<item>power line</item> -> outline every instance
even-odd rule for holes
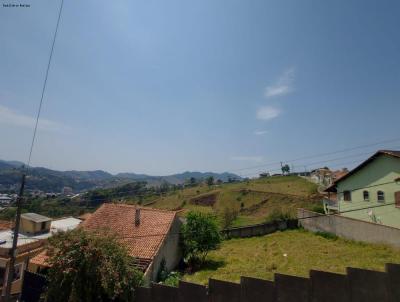
[[[298,164],[293,167],[297,168],[301,168],[313,166],[318,164],[322,164],[339,160],[349,158],[367,155],[371,155],[377,152],[373,151],[370,151],[370,152],[354,154],[355,155],[349,155],[332,159],[328,159],[320,161],[309,163]],[[363,160],[362,159],[349,162],[341,163],[342,164],[329,165],[332,167],[344,165],[349,164],[358,163]],[[257,173],[249,173],[247,174],[240,174],[238,175],[242,177],[249,176],[257,174]],[[280,167],[275,169],[270,169],[266,171],[268,172],[281,171]],[[400,148],[400,146],[394,146],[391,148]],[[264,171],[259,171],[258,173],[262,173]]]
[[[391,139],[383,141],[373,143],[369,144],[361,145],[344,149],[323,153],[307,156],[286,160],[282,162],[288,163],[291,163],[297,161],[306,159],[315,158],[342,153],[359,149],[361,149],[387,143],[396,142],[400,141],[400,138],[394,138],[396,139]],[[233,172],[238,171],[249,170],[255,168],[265,167],[273,165],[278,165],[282,161],[277,161],[275,162],[271,162],[259,165],[251,166],[243,168],[232,170],[230,171]]]
[[[329,166],[331,167],[335,167],[342,166],[350,164],[359,163],[363,161],[365,159],[357,159],[359,160],[355,160],[343,162],[332,165]],[[260,173],[265,172],[265,170],[263,171],[259,170],[259,172],[255,172],[246,174],[240,174],[241,177],[253,176]],[[303,165],[299,164],[296,166],[294,167],[300,167],[304,168],[304,166],[308,167],[312,165],[312,163],[308,163],[310,164]],[[268,170],[266,171],[268,172],[281,172],[281,169],[276,168],[278,169]],[[351,157],[353,156],[348,156]]]
[[[21,211],[22,207],[22,202],[24,191],[25,182],[27,171],[29,168],[31,161],[32,154],[36,138],[37,130],[43,103],[44,96],[46,89],[49,71],[50,69],[56,39],[60,22],[63,5],[64,0],[61,0],[56,26],[51,46],[51,48],[43,85],[37,114],[31,143],[29,151],[29,154],[26,166],[22,173],[21,185],[19,193],[17,200],[17,208],[14,227],[12,247],[11,250],[8,273],[7,275],[5,295],[4,299],[6,302],[10,301],[11,291],[11,285],[13,280],[14,272],[15,268],[14,267],[16,260],[17,247],[19,232]]]
[[[34,130],[30,149],[27,164],[27,168],[29,168],[30,163],[33,149],[36,137],[38,125],[40,117],[43,101],[45,92],[47,85],[48,76],[51,64],[56,39],[58,31],[61,16],[63,5],[64,0],[61,0],[61,3],[58,16],[56,27],[54,34],[50,52],[50,54],[45,74],[44,83],[42,89],[39,105],[39,106],[36,118]]]
[[[97,202],[102,201],[110,201],[111,198],[115,197],[119,197],[123,198],[124,197],[128,198],[130,197],[134,198],[139,197],[152,197],[150,191],[150,194],[146,194],[146,192],[141,192],[140,194],[136,194],[133,196],[124,196],[130,193],[135,193],[138,191],[136,190],[127,190],[121,192],[109,194],[107,197],[90,199],[90,198],[85,196],[85,197],[80,200],[83,201]],[[348,158],[365,155],[371,153],[363,153],[359,154],[353,155],[333,159],[329,159],[325,161],[320,161],[311,163],[301,164],[297,165],[300,167],[306,166],[310,166],[316,164],[335,161],[346,158]],[[362,160],[352,160],[354,161],[349,161],[340,163],[333,165],[331,165],[331,167],[347,165],[348,164],[358,163]],[[249,174],[245,174],[239,175],[243,177],[253,175],[256,173],[253,173]],[[272,170],[269,170],[269,172],[277,171],[281,171],[281,169],[276,169]]]

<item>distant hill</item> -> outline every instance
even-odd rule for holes
[[[173,184],[182,184],[189,179],[193,177],[198,180],[203,180],[211,176],[216,180],[220,179],[224,182],[227,182],[230,178],[239,180],[242,178],[235,174],[226,172],[224,173],[202,172],[191,172],[187,171],[182,173],[165,176],[151,176],[143,174],[127,173],[120,173],[116,175],[116,177],[138,181],[146,181],[151,184],[160,183],[164,181]]]
[[[117,186],[136,181],[145,181],[152,186],[157,186],[165,182],[172,184],[181,184],[193,177],[199,180],[212,176],[217,180],[228,181],[229,178],[242,179],[233,173],[193,172],[187,172],[165,176],[152,176],[144,174],[128,173],[119,173],[115,175],[101,170],[89,171],[61,171],[53,170],[41,167],[31,167],[27,178],[26,189],[31,190],[39,190],[47,192],[60,192],[64,186],[71,187],[75,192],[79,192],[96,188],[104,188]],[[16,161],[8,161],[0,160],[0,190],[16,190],[19,186],[21,174],[21,169],[23,163]]]

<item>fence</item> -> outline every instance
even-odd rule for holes
[[[44,290],[47,284],[47,281],[45,277],[28,271],[26,270],[24,273],[24,279],[21,296],[21,301],[26,302],[35,302],[40,301],[40,297]]]
[[[269,281],[242,276],[240,284],[210,279],[207,287],[181,281],[178,288],[153,283],[150,288],[141,287],[136,290],[135,297],[135,302],[256,302],[260,301],[267,302],[391,302],[400,301],[400,264],[386,264],[386,271],[382,272],[353,268],[347,268],[347,274],[340,274],[311,270],[309,278],[299,277],[280,274],[275,274],[275,281]],[[39,301],[40,294],[43,290],[46,283],[42,276],[26,272],[21,302],[34,302]]]
[[[231,228],[222,230],[221,233],[228,238],[243,238],[248,237],[259,236],[268,234],[273,233],[279,230],[285,230],[287,229],[296,228],[298,224],[297,220],[287,220],[283,221],[275,221],[267,223],[252,225],[240,227]]]
[[[240,284],[209,279],[208,287],[180,281],[178,288],[157,284],[152,284],[151,288],[137,288],[135,302],[256,302],[260,301],[269,302],[379,302],[391,302],[400,301],[400,264],[386,264],[386,272],[381,272],[352,268],[348,268],[346,275],[317,271],[310,271],[310,278],[297,277],[280,274],[275,274],[275,281],[270,281],[246,277],[242,277]]]
[[[306,229],[313,232],[327,232],[335,234],[338,236],[353,240],[374,243],[382,243],[391,245],[396,247],[400,247],[400,229],[351,218],[338,215],[325,215],[303,209],[298,209],[298,214],[299,224]]]

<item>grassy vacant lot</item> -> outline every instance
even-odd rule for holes
[[[241,276],[248,276],[265,279],[273,280],[275,272],[308,277],[310,269],[314,269],[332,272],[344,273],[347,266],[384,271],[384,265],[389,262],[400,263],[400,250],[382,245],[360,243],[337,238],[330,239],[302,230],[290,230],[292,231],[279,232],[261,237],[256,237],[245,239],[234,239],[223,242],[221,248],[210,253],[208,257],[208,263],[204,269],[193,274],[183,276],[184,280],[202,284],[206,284],[210,278],[235,282],[239,282]]]
[[[232,226],[236,226],[252,224],[264,222],[271,213],[277,210],[294,215],[298,207],[310,207],[320,203],[320,197],[317,192],[317,186],[300,177],[292,176],[285,176],[283,177],[273,177],[247,181],[238,183],[233,183],[211,186],[203,185],[170,193],[156,200],[151,206],[167,209],[182,209],[186,212],[190,210],[196,210],[218,214],[221,217],[226,209],[239,213]]]

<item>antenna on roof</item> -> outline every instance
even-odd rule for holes
[[[135,226],[139,226],[140,224],[140,216],[141,212],[139,207],[136,207],[135,210]]]

